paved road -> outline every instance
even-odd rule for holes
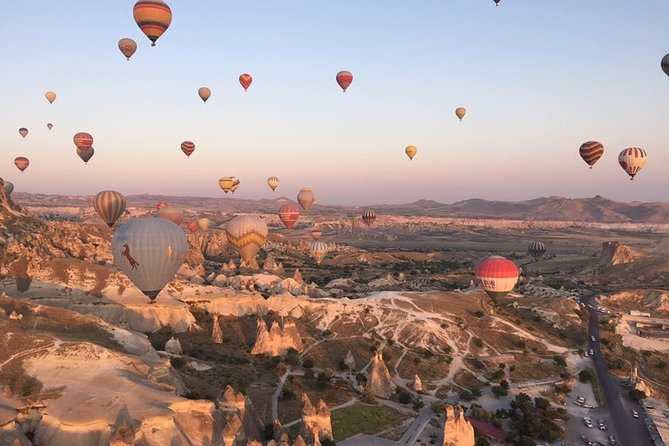
[[[589,347],[593,349],[594,353],[593,360],[597,377],[605,397],[606,403],[610,411],[617,436],[616,437],[620,446],[641,446],[652,445],[649,434],[641,419],[637,419],[633,418],[631,411],[624,408],[621,398],[621,394],[623,390],[615,379],[609,375],[605,360],[600,349],[599,337],[599,314],[595,309],[590,309],[590,321],[588,331],[588,337]],[[590,341],[590,336],[594,336],[597,342]]]
[[[415,444],[418,438],[434,415],[434,413],[430,406],[424,406],[421,410],[418,416],[414,420],[400,440],[396,444],[400,446],[411,446]]]

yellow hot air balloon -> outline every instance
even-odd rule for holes
[[[271,176],[273,177],[269,177],[267,181],[268,186],[274,191],[278,187],[279,183],[279,178],[275,176]]]
[[[317,240],[312,242],[309,249],[309,253],[316,262],[319,266],[328,253],[329,249],[327,244],[322,241]]]
[[[202,218],[197,221],[198,225],[202,231],[207,231],[207,230],[210,226],[211,222],[208,218]]]
[[[306,188],[302,188],[298,194],[297,199],[299,203],[305,211],[309,211],[315,201],[315,197],[313,193],[312,189]]]
[[[119,40],[118,45],[119,49],[122,53],[127,59],[129,61],[131,56],[136,52],[137,46],[136,42],[132,39],[128,38],[123,38]]]
[[[152,46],[156,46],[156,42],[170,26],[172,19],[172,13],[170,8],[163,0],[138,0],[133,7],[133,15],[136,22],[142,31],[152,42]]]
[[[410,159],[411,161],[413,158],[417,153],[417,149],[415,146],[411,145],[406,147],[405,152]]]
[[[231,177],[233,184],[230,190],[233,193],[238,189],[240,184],[240,180],[239,179],[235,177]]]
[[[466,113],[466,109],[463,107],[458,107],[455,111],[456,116],[458,117],[461,122]]]
[[[201,99],[206,103],[206,102],[211,96],[211,90],[207,87],[202,87],[198,89],[198,94]]]
[[[218,183],[220,187],[226,194],[230,191],[232,190],[235,185],[235,178],[233,177],[224,177],[220,178]]]
[[[46,99],[50,102],[48,103],[53,103],[55,100],[57,96],[55,92],[51,91],[47,91],[45,94]]]
[[[247,265],[251,265],[258,251],[263,247],[267,240],[269,231],[264,220],[257,216],[253,215],[242,215],[234,218],[226,225],[226,233],[227,239]]]
[[[95,195],[93,205],[96,212],[105,222],[111,229],[117,221],[126,209],[126,199],[121,193],[111,190],[104,190]]]

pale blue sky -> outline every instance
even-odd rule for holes
[[[669,78],[660,70],[660,58],[669,51],[669,3],[665,0],[503,0],[497,8],[491,0],[440,0],[274,1],[170,0],[174,22],[153,49],[132,18],[133,1],[71,0],[65,3],[38,0],[4,4],[0,25],[4,46],[0,76],[0,117],[1,177],[16,183],[16,191],[91,194],[106,188],[132,193],[223,196],[216,182],[220,176],[237,176],[242,182],[235,196],[249,198],[296,195],[300,187],[313,187],[319,202],[331,204],[402,203],[424,198],[448,202],[475,197],[512,200],[551,195],[578,197],[600,194],[618,200],[667,201]],[[616,162],[619,152],[630,145],[646,148],[650,161],[632,183]],[[95,155],[87,167],[77,158],[71,136],[78,131],[89,131],[95,138]],[[606,153],[591,172],[577,154],[580,143],[592,139],[603,142]],[[117,50],[117,40],[123,37],[133,37],[140,47],[129,63]],[[347,93],[341,93],[334,76],[342,68],[354,72],[354,82]],[[14,156],[28,156],[33,164],[21,175],[13,165]],[[196,151],[188,161],[178,147],[186,138],[196,142]],[[246,94],[236,80],[243,71],[253,74],[254,83]],[[198,87],[210,86],[213,96],[205,105],[197,96]],[[273,195],[264,180],[274,174],[282,183]],[[414,144],[420,152],[412,162],[404,155],[404,146]],[[43,96],[48,89],[56,91],[59,99],[51,106]],[[453,113],[458,105],[469,111],[461,124]],[[17,132],[22,125],[31,131],[24,141]]]

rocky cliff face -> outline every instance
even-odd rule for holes
[[[323,400],[319,400],[315,408],[307,394],[303,392],[302,397],[303,408],[302,411],[302,421],[301,434],[308,442],[315,442],[318,440],[333,439],[330,409]]]
[[[626,246],[619,242],[615,241],[611,241],[602,243],[602,250],[600,258],[600,264],[610,266],[621,264],[633,263],[643,258],[643,254],[637,250],[630,247]]]
[[[449,404],[446,408],[446,419],[444,427],[444,439],[443,446],[475,446],[475,438],[473,426],[464,418],[464,410],[460,407],[455,407]]]
[[[238,440],[250,439],[248,440],[261,439],[264,426],[253,405],[250,399],[240,392],[236,392],[229,384],[224,391],[219,396],[217,400],[217,405],[220,411],[228,416],[233,415],[237,416],[241,424],[238,432],[235,437]],[[237,425],[237,421],[231,420],[230,426]],[[228,427],[228,435],[231,435],[232,427]]]
[[[396,386],[392,380],[391,376],[385,363],[382,356],[382,351],[377,351],[368,370],[367,379],[367,385],[366,390],[371,394],[380,398],[389,399],[391,395],[395,392]]]
[[[283,321],[282,327],[277,321],[273,322],[269,331],[263,318],[258,318],[257,323],[256,340],[251,355],[268,354],[272,356],[285,355],[290,347],[298,351],[302,351],[304,347],[298,330],[294,322],[288,319]]]

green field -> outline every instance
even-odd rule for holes
[[[357,434],[362,433],[374,435],[391,427],[401,424],[408,416],[386,406],[375,406],[363,404],[356,404],[352,406],[333,411],[331,415],[334,436],[336,441],[347,439]]]

